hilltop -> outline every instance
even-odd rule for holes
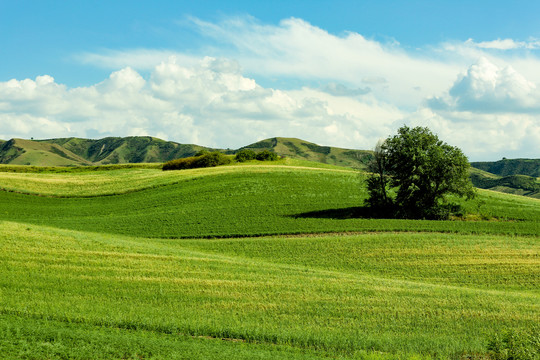
[[[251,149],[255,151],[270,150],[283,157],[364,170],[372,156],[372,151],[323,146],[297,138],[274,137],[256,142],[237,149],[223,149],[211,148],[194,144],[183,144],[146,136],[139,137],[109,137],[101,139],[64,138],[37,140],[12,139],[8,141],[0,140],[0,164],[44,166],[86,166],[145,163],[163,163],[174,159],[192,156],[202,150],[223,152],[227,154],[233,154],[243,149]],[[540,159],[504,159],[496,162],[471,162],[471,179],[475,187],[525,196],[540,198]]]
[[[63,138],[43,140],[31,140],[15,139],[5,142],[0,142],[0,164],[46,166],[79,166],[133,163],[160,163],[179,158],[191,156],[202,150],[212,151],[216,150],[231,154],[245,148],[261,151],[266,149],[274,152],[281,156],[341,166],[357,168],[364,168],[371,157],[372,151],[346,149],[334,147],[322,146],[299,139],[275,137],[257,142],[235,150],[216,149],[193,144],[182,144],[151,137],[109,137],[96,140],[77,138]]]
[[[504,159],[494,162],[472,162],[471,165],[476,168],[502,177],[512,175],[524,175],[537,178],[540,177],[540,159]]]

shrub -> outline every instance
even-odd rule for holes
[[[278,158],[277,154],[268,150],[263,150],[263,151],[258,153],[256,156],[256,160],[265,161],[274,161],[278,159]]]
[[[232,161],[230,158],[223,154],[218,152],[210,152],[202,155],[178,159],[170,161],[164,164],[162,168],[164,170],[179,170],[195,168],[212,167],[228,164]]]
[[[194,168],[211,167],[216,167],[214,166],[229,164],[231,161],[231,159],[225,155],[221,153],[216,151],[197,157],[193,165]]]
[[[205,149],[201,149],[203,150],[199,150],[194,156],[194,157],[198,157],[200,156],[209,154],[209,151]]]
[[[236,154],[235,159],[238,162],[244,162],[250,160],[254,160],[256,157],[256,155],[254,151],[249,149],[242,149]]]

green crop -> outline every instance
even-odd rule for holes
[[[0,234],[0,352],[2,358],[25,359],[103,358],[140,359],[286,358],[291,359],[337,358],[375,359],[416,358],[436,359],[485,358],[489,341],[504,331],[526,332],[540,321],[540,249],[539,234],[540,200],[480,190],[476,200],[464,202],[465,218],[448,221],[370,219],[362,205],[366,195],[363,174],[333,167],[307,168],[286,158],[272,165],[250,162],[243,165],[165,172],[156,167],[63,169],[0,172]]]

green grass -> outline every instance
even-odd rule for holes
[[[366,196],[362,178],[358,172],[293,166],[243,165],[169,172],[152,169],[128,169],[100,172],[46,174],[0,173],[0,178],[15,191],[60,196],[65,198],[34,196],[10,192],[0,192],[0,219],[46,225],[75,230],[111,233],[135,236],[172,238],[229,237],[264,235],[356,231],[440,231],[447,232],[537,235],[539,228],[536,219],[540,218],[540,201],[485,191],[475,201],[465,204],[469,211],[492,221],[425,221],[358,218],[353,214]]]
[[[540,249],[539,234],[540,200],[481,190],[477,199],[464,203],[470,221],[427,221],[356,218],[365,194],[363,178],[358,172],[326,166],[305,168],[306,163],[285,159],[271,165],[252,163],[207,169],[164,172],[153,166],[33,169],[12,167],[0,172],[0,228],[0,352],[3,358],[21,359],[106,358],[129,359],[210,359],[217,358],[304,359],[325,358],[362,359],[427,358],[454,359],[485,356],[489,339],[504,330],[527,331],[540,321]]]
[[[175,350],[169,335],[178,334],[182,338],[224,338],[261,345],[276,344],[294,353],[300,351],[360,358],[366,351],[405,356],[414,354],[443,358],[459,354],[483,352],[489,337],[499,328],[526,329],[537,322],[540,309],[537,286],[538,262],[526,263],[532,253],[538,253],[538,246],[527,239],[517,239],[509,246],[513,253],[506,260],[519,262],[522,276],[521,290],[508,287],[493,278],[504,277],[505,272],[492,267],[491,276],[473,271],[468,274],[473,278],[460,284],[452,280],[447,283],[443,277],[453,279],[454,263],[440,261],[436,270],[424,277],[416,275],[406,255],[379,256],[380,248],[390,248],[392,243],[406,242],[419,253],[430,253],[442,259],[446,252],[466,250],[464,263],[489,264],[500,250],[500,241],[492,246],[486,237],[483,246],[486,251],[475,254],[469,250],[476,246],[474,237],[448,236],[449,247],[439,246],[439,251],[424,250],[425,241],[414,242],[427,235],[396,234],[351,236],[340,239],[351,243],[349,249],[373,241],[379,245],[363,251],[363,256],[384,258],[390,271],[382,274],[368,266],[363,267],[353,254],[337,262],[330,261],[342,257],[333,249],[340,238],[289,239],[257,239],[172,241],[106,236],[3,222],[3,239],[0,258],[2,300],[0,308],[5,327],[13,323],[19,333],[46,320],[57,324],[61,330],[77,326],[82,337],[104,337],[119,334],[115,352],[124,347],[122,337],[134,336],[133,342],[144,343],[148,336],[162,339],[165,352]],[[331,250],[330,259],[317,263],[316,258],[327,257]],[[23,334],[20,338],[38,346]],[[66,337],[67,344],[80,340]]]

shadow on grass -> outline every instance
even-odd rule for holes
[[[316,211],[306,212],[297,214],[289,215],[290,217],[297,218],[310,218],[333,219],[338,220],[342,219],[371,218],[391,218],[391,216],[385,215],[379,212],[373,211],[373,209],[363,206],[365,207],[353,207],[332,209],[328,209]]]

